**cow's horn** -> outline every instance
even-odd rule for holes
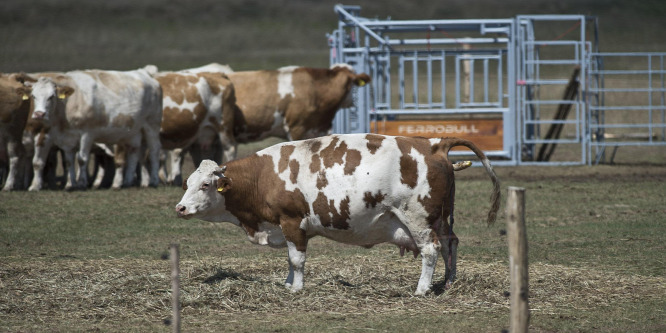
[[[217,167],[214,173],[217,174],[221,175],[226,171],[227,167],[228,166],[224,166],[220,167]]]

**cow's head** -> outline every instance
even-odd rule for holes
[[[226,170],[226,166],[219,167],[214,161],[208,160],[203,160],[197,170],[190,175],[183,183],[183,187],[186,191],[181,200],[176,206],[176,211],[179,217],[188,219],[193,217],[205,220],[216,220],[216,217],[223,215],[226,210],[224,194],[232,187],[232,181],[224,175]]]
[[[2,100],[0,107],[4,110],[10,110],[12,111],[20,107],[24,101],[29,100],[31,88],[25,85],[24,81],[19,78],[17,74],[12,74],[7,76],[0,73],[0,97]]]
[[[34,103],[34,110],[31,118],[49,120],[49,114],[54,110],[59,99],[64,100],[74,92],[74,89],[68,86],[57,84],[53,79],[46,77],[40,77],[32,86],[32,95]]]
[[[365,73],[356,74],[351,66],[347,64],[336,64],[330,67],[332,71],[336,72],[336,75],[341,75],[346,77],[345,92],[345,96],[339,108],[348,108],[353,106],[353,101],[351,91],[354,86],[362,87],[369,83],[370,83],[371,79],[369,75]]]

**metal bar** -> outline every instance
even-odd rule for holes
[[[666,109],[666,106],[652,106],[654,107],[646,106],[617,106],[613,107],[609,106],[605,106],[601,107],[591,107],[591,110],[617,111],[627,110],[628,111],[643,111],[653,109],[657,109],[662,110]]]
[[[432,39],[392,39],[386,42],[385,44],[393,46],[406,45],[404,46],[423,45],[446,45],[469,44],[494,44],[501,43],[505,44],[509,42],[509,38],[434,38]]]
[[[489,60],[484,58],[483,63],[484,83],[484,102],[487,103],[489,102],[489,89],[488,85],[489,77]],[[470,74],[473,75],[473,73]]]
[[[413,101],[417,108],[418,108],[418,84],[419,80],[418,75],[418,63],[416,55],[416,51],[413,52],[415,56],[412,62],[412,77],[413,83],[412,81],[413,91]]]
[[[505,114],[511,111],[507,108],[455,108],[451,109],[420,109],[416,110],[412,109],[404,109],[382,110],[376,110],[373,114],[382,115],[436,115],[445,113],[447,114],[462,114],[473,113],[478,114],[482,113],[499,114]]]
[[[442,56],[441,65],[441,88],[442,104],[442,108],[446,108],[446,52],[447,51],[443,50],[441,52]]]
[[[469,75],[469,99],[468,103],[474,103],[474,64],[475,62],[473,57],[472,59],[467,61],[469,61],[469,73],[463,73],[463,75]]]
[[[663,93],[666,92],[666,88],[651,88],[653,89],[647,88],[610,88],[596,89],[592,88],[587,90],[590,92],[651,92],[649,91],[655,92],[659,92]],[[660,75],[663,77],[663,73]]]
[[[432,56],[428,54],[427,65],[427,92],[428,104],[432,106],[433,101],[432,80]]]
[[[383,44],[385,43],[385,41],[382,37],[378,35],[373,31],[364,25],[364,23],[369,23],[367,22],[361,22],[355,17],[349,13],[340,5],[335,5],[334,10],[338,13],[343,15],[349,20],[353,22],[359,27],[365,31],[366,33],[374,38],[379,42]]]
[[[594,128],[647,128],[651,127],[666,128],[666,124],[655,124],[645,123],[641,123],[639,124],[614,124],[594,125],[590,125]]]

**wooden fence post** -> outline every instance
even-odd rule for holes
[[[180,273],[179,264],[179,244],[171,244],[170,247],[171,276],[172,298],[172,312],[173,310],[171,326],[172,324],[172,332],[176,333],[180,332],[181,325],[180,314],[180,288],[179,277]]]
[[[510,282],[510,333],[524,332],[528,332],[529,320],[528,291],[528,251],[525,223],[525,189],[517,187],[509,187],[507,201],[507,235],[509,250]]]

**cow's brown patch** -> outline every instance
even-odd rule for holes
[[[375,208],[377,204],[383,201],[386,196],[385,194],[381,193],[381,191],[379,191],[375,194],[373,196],[372,192],[368,191],[364,193],[364,197],[363,201],[365,202],[365,207],[368,208]]]
[[[360,165],[361,161],[361,155],[360,151],[353,149],[349,149],[346,154],[344,172],[345,175],[349,175],[353,174],[357,167]]]
[[[232,161],[226,164],[225,176],[234,180],[233,187],[222,194],[225,198],[227,210],[239,219],[242,228],[252,237],[259,229],[259,224],[265,221],[279,226],[283,218],[290,221],[300,221],[310,210],[302,192],[298,189],[289,192],[285,189],[286,184],[274,171],[275,166],[271,157],[253,155],[247,158]]]
[[[413,145],[407,138],[396,138],[397,143],[401,153],[400,160],[400,166],[401,182],[411,188],[415,188],[417,184],[418,176],[417,161],[410,155]]]
[[[328,181],[326,176],[326,172],[324,171],[320,171],[317,176],[317,180],[316,185],[319,190],[320,188],[320,190],[328,185]]]
[[[327,147],[321,150],[320,155],[322,157],[324,168],[331,168],[335,164],[342,164],[343,160],[344,153],[347,145],[343,142],[340,147],[336,147],[339,140],[338,136],[333,138]]]
[[[311,152],[315,153],[319,151],[321,147],[321,141],[319,140],[311,140],[310,142],[309,140],[310,150]]]
[[[313,173],[319,172],[321,168],[321,161],[318,154],[314,154],[311,158],[310,168],[310,172]]]
[[[386,137],[374,134],[367,134],[365,138],[368,141],[367,146],[368,149],[371,154],[375,154],[377,150],[381,147],[382,143],[385,138]]]
[[[337,229],[348,229],[349,227],[348,221],[349,217],[349,204],[350,200],[348,196],[340,202],[340,212],[336,209],[334,200],[330,200],[320,191],[316,199],[313,203],[313,209],[315,214],[319,216],[322,226],[327,227],[331,227]]]
[[[300,165],[298,161],[296,160],[291,160],[289,163],[289,167],[291,172],[290,175],[290,179],[293,184],[296,184],[299,170]]]
[[[332,168],[335,164],[344,165],[344,174],[349,175],[353,174],[359,164],[360,166],[361,159],[361,155],[360,151],[353,149],[349,149],[346,143],[342,142],[338,145],[337,145],[340,141],[338,137],[334,137],[328,146],[321,150],[320,154],[324,168]],[[316,165],[313,166],[311,162],[311,172]]]
[[[280,150],[280,159],[278,165],[278,172],[281,173],[288,167],[289,163],[289,158],[295,149],[295,146],[291,145],[283,145]]]
[[[113,118],[113,119],[111,123],[111,126],[121,128],[132,128],[134,125],[134,118],[130,115],[122,114],[120,114]]]

